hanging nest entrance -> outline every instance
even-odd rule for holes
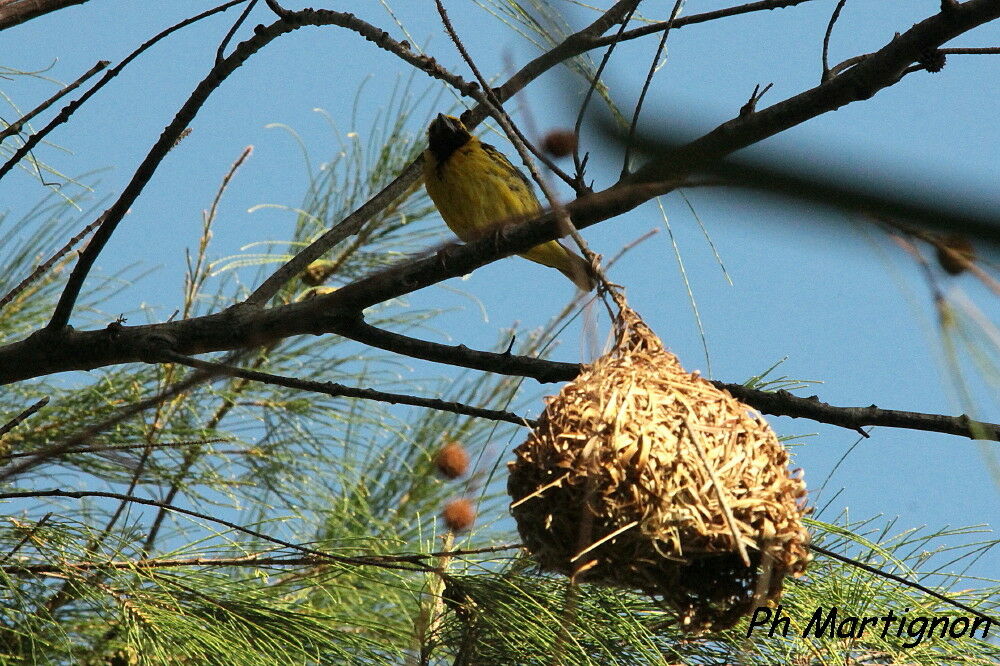
[[[516,450],[507,484],[522,541],[544,569],[569,575],[575,580],[638,589],[657,597],[677,610],[682,629],[695,632],[728,628],[755,607],[779,599],[784,576],[802,574],[809,560],[808,535],[801,522],[805,509],[805,483],[787,470],[788,454],[766,422],[752,409],[698,375],[686,372],[635,312],[623,304],[616,320],[616,348],[587,367],[555,396],[549,397],[537,427]]]

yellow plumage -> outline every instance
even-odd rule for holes
[[[428,129],[429,147],[424,154],[424,180],[426,189],[448,227],[462,240],[467,242],[476,240],[498,223],[519,217],[528,218],[541,210],[529,181],[502,153],[471,135],[459,119],[439,114]],[[534,247],[520,256],[560,271],[586,292],[593,288],[590,268],[586,261],[555,240]]]

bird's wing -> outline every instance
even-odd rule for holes
[[[534,187],[532,182],[521,170],[514,166],[504,154],[493,146],[485,143],[481,143],[483,150],[495,160],[498,162],[504,171],[514,174],[525,184],[530,192],[534,193]]]

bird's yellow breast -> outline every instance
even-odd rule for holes
[[[440,165],[429,149],[424,156],[424,172],[425,186],[445,222],[459,238],[466,242],[474,240],[496,223],[517,216],[527,216],[539,211],[540,207],[533,192],[514,167],[502,154],[474,137],[457,149]]]

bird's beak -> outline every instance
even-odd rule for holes
[[[452,119],[442,113],[439,113],[437,118],[434,119],[434,124],[437,125],[440,131],[445,134],[451,134],[455,132],[455,124]]]
[[[458,119],[439,112],[433,124],[442,129],[444,133],[451,134],[461,133],[464,129],[464,127]]]

